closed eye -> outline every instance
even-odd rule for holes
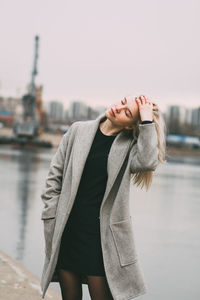
[[[125,104],[123,100],[125,100],[126,103],[127,101],[127,99],[125,97],[122,101],[121,99],[121,103],[124,105]],[[132,118],[132,115],[129,109],[128,110],[130,114],[131,115],[128,115],[126,114],[127,117]],[[126,111],[127,111],[127,110],[126,109]]]

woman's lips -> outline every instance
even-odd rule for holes
[[[112,108],[111,107],[110,111],[113,116],[115,116],[115,114]]]

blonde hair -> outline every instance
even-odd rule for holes
[[[156,104],[152,102],[153,106],[153,121],[155,124],[158,140],[158,163],[166,163],[166,133],[167,131],[165,121],[163,117],[162,113],[159,108]],[[133,184],[137,184],[136,185],[141,187],[141,189],[145,186],[147,191],[149,189],[152,183],[153,175],[153,171],[147,171],[145,172],[141,172],[133,173],[132,172],[131,177]],[[134,139],[138,140],[137,139],[139,135],[139,125],[141,121],[140,119],[135,123],[133,125],[133,130],[131,130],[133,134]]]

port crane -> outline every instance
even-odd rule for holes
[[[28,92],[27,94],[23,95],[22,100],[23,114],[23,118],[22,122],[16,121],[13,127],[13,131],[14,133],[19,139],[24,140],[28,140],[36,138],[40,133],[40,123],[37,117],[37,113],[38,109],[42,110],[41,105],[42,104],[38,105],[37,100],[37,96],[36,92],[37,88],[35,84],[35,78],[38,73],[37,71],[38,57],[39,40],[39,36],[35,35],[35,43],[34,56],[33,67],[31,75],[31,80],[29,85]]]

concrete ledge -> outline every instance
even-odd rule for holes
[[[27,270],[15,260],[0,250],[0,299],[5,300],[37,300],[42,299],[42,293],[40,285],[40,281],[37,277]],[[56,293],[52,288],[48,287],[48,289],[45,295],[45,299],[50,300],[48,299],[57,300],[61,300],[61,296]]]

